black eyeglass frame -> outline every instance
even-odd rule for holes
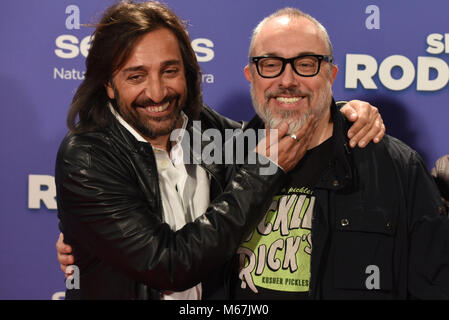
[[[317,75],[320,71],[321,63],[323,60],[329,63],[333,63],[333,57],[329,55],[309,54],[300,55],[295,57],[289,58],[285,58],[274,56],[267,55],[250,57],[248,62],[255,63],[258,74],[263,78],[275,78],[281,75],[284,71],[287,63],[289,63],[296,74],[303,77],[312,77]],[[295,67],[293,62],[297,59],[304,57],[314,57],[318,59],[318,66],[317,70],[314,74],[308,75],[304,75],[298,72]],[[278,59],[282,61],[282,66],[278,74],[273,76],[265,76],[261,74],[259,67],[259,61],[264,58],[271,58]]]

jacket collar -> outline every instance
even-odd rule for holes
[[[201,159],[202,154],[201,153],[209,143],[220,143],[214,140],[212,141],[202,140],[202,134],[212,126],[208,118],[201,117],[200,119],[201,127],[194,126],[192,120],[188,118],[184,128],[188,134],[184,134],[183,138],[189,139],[188,144],[190,147],[189,153],[184,151],[184,158],[191,164],[199,164],[215,178],[217,182],[222,182],[221,176],[225,167],[221,164],[206,164]],[[112,136],[115,137],[116,142],[121,144],[131,152],[144,155],[145,156],[153,155],[154,159],[154,152],[151,144],[146,141],[139,141],[132,132],[125,127],[113,113],[109,109],[110,122],[111,124],[109,130]],[[200,148],[194,145],[194,139],[200,142]],[[216,146],[220,149],[224,144],[222,143]],[[182,145],[186,145],[184,142]]]
[[[151,145],[146,141],[139,141],[133,133],[121,123],[117,117],[112,111],[111,109],[108,109],[107,114],[110,125],[107,130],[110,134],[113,139],[114,139],[114,143],[118,143],[128,150],[133,153],[138,153],[147,154],[152,151]]]

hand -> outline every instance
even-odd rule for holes
[[[267,157],[278,165],[285,172],[291,171],[303,157],[308,149],[314,133],[317,126],[317,122],[312,114],[302,127],[293,135],[287,134],[288,128],[288,124],[283,121],[275,131],[277,132],[277,136],[272,137],[278,139],[270,139],[270,128],[266,128],[266,136],[258,145],[256,151],[257,152]],[[276,150],[277,146],[277,153],[271,151]]]
[[[68,245],[63,242],[64,237],[63,233],[60,233],[58,240],[56,244],[57,256],[58,262],[59,260],[61,270],[65,273],[66,278],[72,274],[74,270],[67,270],[67,266],[74,264],[75,260],[72,254],[72,246]]]
[[[344,105],[340,110],[346,117],[349,121],[354,122],[348,132],[348,137],[350,140],[350,146],[354,148],[357,145],[362,148],[366,146],[370,142],[378,143],[384,136],[386,129],[381,116],[380,115],[377,108],[364,101],[356,100],[352,100]]]

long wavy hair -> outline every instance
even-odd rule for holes
[[[131,1],[123,1],[108,8],[103,15],[93,34],[93,38],[86,62],[86,69],[85,78],[78,88],[73,98],[67,118],[67,124],[70,131],[74,133],[80,133],[108,127],[110,121],[108,107],[109,98],[106,91],[105,86],[112,78],[115,71],[121,68],[129,56],[137,40],[149,32],[162,28],[168,28],[178,39],[185,70],[185,76],[187,84],[187,94],[186,103],[183,111],[192,119],[198,118],[202,103],[201,86],[201,75],[199,66],[184,24],[168,7],[156,1],[141,3],[135,3]]]

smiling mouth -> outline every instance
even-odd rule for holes
[[[167,102],[165,104],[157,106],[153,106],[155,105],[145,107],[145,110],[153,113],[157,113],[166,111],[169,108],[170,104],[171,103]]]
[[[296,103],[303,99],[305,97],[276,97],[276,100],[281,103],[285,103],[290,104]]]

